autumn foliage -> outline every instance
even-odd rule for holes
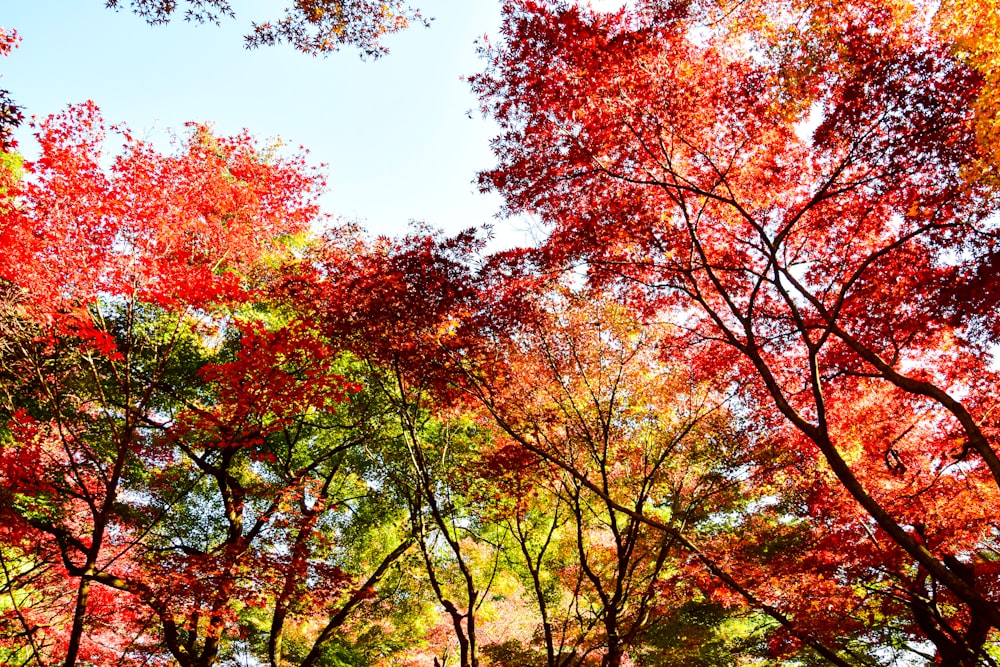
[[[531,211],[552,226],[545,250],[553,267],[586,261],[591,282],[617,291],[648,315],[684,321],[690,345],[702,347],[708,359],[744,368],[741,380],[750,403],[780,413],[788,446],[818,451],[835,483],[844,505],[810,511],[863,538],[828,551],[859,564],[842,563],[839,574],[909,606],[914,630],[933,642],[944,662],[975,663],[996,617],[992,508],[1000,475],[993,434],[992,313],[965,314],[958,301],[986,296],[995,232],[993,185],[971,169],[984,155],[975,119],[984,79],[954,56],[954,45],[933,27],[933,7],[893,2],[802,6],[752,2],[725,11],[711,3],[647,3],[639,11],[604,14],[544,2],[509,4],[504,47],[488,51],[492,66],[473,83],[506,132],[496,141],[500,167],[483,175],[484,186],[503,192],[512,211]],[[855,568],[869,568],[877,584]]]
[[[313,55],[328,54],[346,46],[358,47],[365,56],[377,57],[388,52],[383,38],[406,28],[413,22],[423,21],[419,11],[400,0],[298,0],[285,7],[281,17],[268,17],[252,21],[251,28],[244,38],[247,49],[286,43],[302,52]],[[153,25],[167,23],[181,15],[184,20],[202,23],[217,23],[243,15],[241,3],[237,2],[235,8],[229,0],[189,0],[179,3],[174,0],[106,0],[106,6],[115,9],[127,7]]]
[[[113,128],[124,145],[114,157],[101,154],[107,131],[93,103],[37,123],[40,158],[5,170],[0,191],[0,415],[0,660],[3,664],[324,665],[589,665],[880,664],[994,665],[1000,658],[997,408],[997,235],[995,6],[975,3],[647,0],[611,13],[564,1],[507,0],[500,40],[484,46],[485,69],[470,80],[486,112],[500,124],[496,167],[480,175],[480,186],[503,195],[508,213],[536,216],[547,234],[536,247],[493,252],[475,229],[449,237],[423,225],[398,238],[372,238],[345,224],[314,234],[322,178],[300,158],[195,124],[171,155]],[[298,4],[317,18],[324,3]]]
[[[305,323],[286,318],[267,327],[254,321],[249,310],[267,287],[269,262],[276,262],[316,215],[312,198],[321,181],[299,160],[270,157],[246,137],[216,138],[207,127],[191,127],[188,143],[173,157],[127,137],[124,152],[106,169],[101,164],[103,125],[94,105],[83,105],[40,124],[41,158],[25,165],[26,175],[5,193],[3,242],[10,255],[4,267],[4,409],[9,419],[2,452],[4,559],[8,564],[9,622],[30,640],[25,658],[104,664],[113,658],[139,662],[171,656],[182,664],[211,664],[236,617],[235,605],[260,605],[269,588],[282,591],[282,580],[319,577],[273,598],[273,604],[288,606],[291,596],[336,594],[348,579],[336,568],[310,565],[307,546],[289,562],[278,545],[311,543],[316,515],[323,511],[324,454],[314,449],[307,461],[296,455],[299,439],[315,437],[302,421],[306,413],[325,414],[357,389],[337,373],[319,335]],[[209,515],[225,523],[194,535],[188,529]],[[33,617],[35,595],[43,598],[44,623]],[[45,578],[22,584],[17,579],[37,571]],[[262,579],[245,576],[252,566]]]

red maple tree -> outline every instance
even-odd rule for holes
[[[402,549],[392,550],[358,590],[352,590],[353,577],[323,557],[330,537],[321,526],[336,509],[343,453],[353,445],[349,431],[328,422],[357,386],[337,372],[338,357],[314,326],[289,314],[267,313],[266,295],[280,264],[317,213],[313,200],[323,182],[300,158],[278,158],[260,149],[247,136],[217,137],[206,126],[193,126],[181,153],[171,157],[125,135],[125,150],[105,168],[100,152],[104,130],[95,106],[87,103],[39,125],[40,159],[25,166],[26,176],[3,193],[1,237],[9,258],[2,269],[2,407],[7,423],[0,446],[0,514],[5,584],[14,606],[4,612],[21,630],[2,639],[14,654],[44,664],[177,662],[183,665],[210,665],[232,650],[233,639],[247,636],[247,610],[266,609],[271,616],[263,654],[274,665],[282,663],[282,638],[291,620],[327,623],[329,629],[312,638],[320,645],[359,603]]]
[[[503,43],[487,50],[490,67],[472,83],[504,131],[494,144],[501,165],[482,176],[484,187],[504,193],[510,211],[538,214],[550,227],[544,250],[553,269],[583,263],[592,283],[608,286],[646,314],[669,318],[688,329],[690,343],[702,350],[698,363],[745,369],[747,402],[782,414],[787,447],[815,447],[828,469],[852,504],[828,500],[842,535],[871,533],[877,548],[829,539],[825,549],[848,553],[873,570],[892,573],[881,594],[899,598],[909,611],[912,632],[934,644],[940,661],[969,665],[980,659],[990,628],[1000,628],[992,517],[1000,476],[995,440],[995,372],[990,362],[996,327],[992,280],[996,196],[989,181],[964,168],[980,158],[972,116],[981,78],[957,59],[930,21],[934,6],[896,2],[817,4],[759,1],[724,9],[714,3],[647,2],[634,11],[602,13],[556,3],[507,2]]]

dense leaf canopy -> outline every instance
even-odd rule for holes
[[[8,138],[18,110],[0,116],[0,239],[6,258],[0,269],[0,665],[528,666],[994,664],[1000,661],[1000,475],[998,381],[997,8],[995,2],[645,0],[613,13],[557,0],[506,0],[500,40],[483,45],[484,70],[470,79],[485,112],[499,122],[495,167],[479,176],[482,188],[502,194],[509,213],[535,215],[546,231],[537,246],[490,253],[485,235],[474,229],[450,236],[419,225],[406,237],[373,239],[349,224],[318,230],[321,175],[300,156],[194,124],[171,155],[116,129],[123,148],[105,157],[106,127],[95,104],[81,104],[35,125],[41,155],[23,163]],[[371,53],[414,13],[397,3],[296,2],[283,22],[256,26],[252,43],[288,41],[312,53],[352,43]],[[189,18],[213,21],[232,12],[228,2],[189,2]],[[179,10],[174,2],[135,2],[132,9],[156,22]],[[0,52],[10,51],[14,32],[2,31]]]

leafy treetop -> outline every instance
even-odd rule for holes
[[[336,51],[343,46],[356,46],[365,56],[376,57],[387,52],[383,38],[407,27],[412,21],[423,22],[420,13],[402,0],[298,0],[285,9],[284,15],[277,19],[252,23],[252,31],[245,37],[246,47],[252,48],[286,42],[300,51],[314,55],[325,54]],[[218,23],[224,18],[233,18],[236,13],[229,0],[183,0],[183,16],[187,21]],[[128,4],[132,10],[151,24],[161,24],[170,21],[180,9],[177,0],[130,0]],[[119,10],[126,3],[121,0],[107,0],[106,7]]]

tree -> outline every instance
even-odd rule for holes
[[[406,28],[413,21],[423,22],[419,13],[401,0],[300,0],[285,8],[284,15],[279,19],[253,23],[251,32],[245,37],[247,49],[287,42],[300,51],[314,55],[331,53],[344,46],[356,46],[367,56],[376,57],[388,52],[382,40],[386,36]],[[218,23],[222,18],[235,18],[235,12],[229,0],[185,0],[184,18],[188,21]],[[151,24],[168,23],[179,10],[179,4],[174,0],[129,0],[128,4],[132,10]],[[106,0],[106,7],[120,9],[125,3],[120,0]]]
[[[487,589],[474,563],[480,544],[464,508],[461,481],[451,479],[462,460],[478,448],[475,436],[450,409],[458,403],[449,382],[456,376],[439,353],[439,345],[453,348],[470,342],[456,331],[455,311],[469,305],[476,294],[465,282],[467,257],[480,243],[471,232],[444,241],[429,233],[417,234],[399,240],[379,239],[372,244],[358,234],[340,233],[318,248],[310,266],[290,280],[287,288],[300,309],[369,365],[369,382],[392,408],[405,458],[395,464],[395,484],[406,494],[412,525],[431,590],[448,617],[458,649],[459,664],[464,667],[478,666],[477,617]]]
[[[727,374],[714,368],[693,374],[683,353],[669,362],[657,360],[659,339],[610,303],[588,308],[589,297],[549,285],[522,265],[522,253],[492,257],[475,267],[475,238],[415,235],[399,242],[381,239],[372,245],[353,237],[332,239],[286,288],[318,321],[392,379],[381,382],[405,410],[411,463],[409,486],[431,506],[426,525],[451,538],[426,552],[429,578],[448,560],[466,582],[446,594],[440,583],[431,586],[452,618],[462,663],[474,661],[477,642],[492,660],[585,665],[594,660],[621,661],[628,646],[641,653],[643,633],[669,614],[658,577],[663,568],[682,568],[687,589],[710,594],[730,586],[742,604],[774,617],[800,643],[836,656],[775,607],[781,596],[762,585],[756,594],[730,574],[748,562],[721,539],[718,545],[735,553],[720,558],[698,548],[692,531],[737,533],[762,509],[750,510],[759,494],[776,498],[783,495],[762,480],[781,466],[770,447],[746,451],[735,423],[728,427],[724,395],[692,388],[711,387]],[[498,523],[510,533],[505,559],[526,569],[524,597],[536,607],[544,659],[513,635],[505,642],[478,643],[470,629],[485,596],[482,580],[461,554]],[[478,424],[494,436],[479,439],[472,451],[455,440],[421,436],[427,410],[444,415],[479,410]],[[527,489],[545,487],[556,506],[531,510]],[[726,510],[748,518],[745,525],[719,523],[711,518]]]
[[[884,596],[899,596],[909,611],[909,630],[948,664],[986,663],[993,630],[999,627],[993,511],[1000,475],[994,435],[996,375],[989,362],[997,328],[993,283],[996,195],[989,180],[968,169],[981,159],[973,112],[983,79],[953,56],[952,45],[931,27],[934,5],[918,3],[772,3],[765,0],[740,4],[645,2],[635,12],[600,13],[561,3],[509,2],[505,6],[504,43],[487,51],[490,67],[472,83],[504,131],[494,144],[501,165],[482,176],[483,186],[504,193],[510,211],[538,214],[550,227],[544,253],[551,269],[582,263],[592,283],[612,288],[642,312],[682,324],[703,352],[695,363],[736,367],[756,381],[745,388],[747,404],[778,411],[788,447],[814,447],[860,513],[842,513],[839,520],[893,548],[869,556],[869,567],[898,573]]]
[[[354,450],[378,428],[373,416],[344,406],[361,387],[343,375],[351,369],[314,327],[266,299],[280,267],[317,213],[313,200],[322,180],[298,158],[281,158],[244,137],[216,138],[207,127],[195,126],[178,156],[165,156],[126,135],[126,150],[105,170],[99,159],[104,130],[94,105],[82,105],[40,125],[41,156],[4,195],[2,242],[12,258],[2,269],[1,385],[6,426],[0,441],[0,515],[5,596],[20,631],[3,638],[5,652],[37,662],[143,664],[152,661],[208,666],[246,649],[275,667],[293,655],[311,666],[348,616],[374,594],[378,582],[411,543],[408,538],[365,551],[335,546],[338,527],[371,498]],[[374,528],[355,524],[354,531],[388,530],[389,514]],[[287,651],[288,629],[295,629],[300,647]]]
[[[731,639],[724,663],[743,651],[755,656],[760,644],[749,637],[756,632],[777,642],[783,631],[799,649],[803,644],[821,652],[829,639],[789,621],[790,604],[783,599],[777,572],[769,579],[753,548],[747,549],[748,532],[762,550],[771,550],[787,536],[764,529],[763,517],[777,514],[796,497],[780,481],[811,461],[808,456],[784,451],[749,419],[736,417],[740,407],[725,369],[694,370],[683,346],[671,346],[670,326],[640,323],[624,308],[591,291],[561,288],[538,299],[543,306],[522,327],[510,326],[489,356],[502,359],[502,371],[481,374],[474,363],[467,366],[476,383],[473,390],[501,431],[511,440],[508,475],[526,477],[512,497],[525,499],[524,487],[548,485],[559,502],[543,511],[543,536],[532,540],[528,527],[537,520],[518,499],[509,512],[526,512],[509,519],[537,591],[541,586],[541,564],[548,546],[569,545],[574,555],[560,565],[565,589],[574,591],[560,624],[576,623],[574,637],[560,640],[566,651],[555,654],[552,628],[543,627],[548,664],[589,664],[597,655],[601,665],[616,665],[626,658],[652,660],[647,640],[690,610],[705,602],[718,604],[711,626],[725,627]],[[671,639],[678,660],[696,660],[694,649]],[[555,609],[536,592],[543,619]],[[538,457],[529,477],[524,457]],[[790,579],[804,575],[799,569],[783,574]],[[748,614],[747,624],[729,622]],[[787,626],[779,629],[767,615]],[[561,508],[562,530],[556,531]]]

